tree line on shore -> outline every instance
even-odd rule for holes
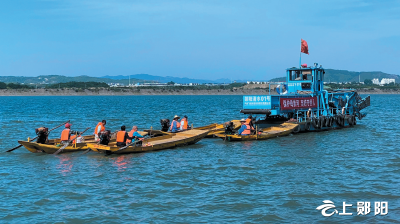
[[[36,84],[30,84],[8,83],[0,82],[0,89],[66,89],[74,89],[77,91],[82,91],[85,89],[106,89],[117,92],[129,88],[125,87],[109,87],[109,85],[103,82],[77,82],[74,81],[70,82],[61,83],[44,85]],[[178,91],[183,90],[211,90],[224,89],[231,90],[242,87],[246,85],[245,83],[233,83],[226,85],[212,85],[180,86],[169,85],[167,86],[150,86],[130,87],[140,92],[140,89],[167,90],[174,90]],[[328,89],[374,89],[372,88],[381,89],[393,89],[398,90],[400,89],[400,85],[396,83],[392,83],[385,85],[381,86],[373,84],[369,80],[365,80],[364,85],[357,82],[345,83],[347,84],[328,83],[324,86]],[[255,87],[255,89],[259,89],[262,87]]]
[[[43,85],[31,84],[29,85],[17,83],[8,83],[0,82],[0,89],[34,89],[38,88],[53,89],[74,88],[84,89],[91,88],[109,88],[108,84],[101,82],[77,82],[73,81],[73,82],[60,83],[47,85]]]

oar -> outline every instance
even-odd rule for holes
[[[59,154],[62,150],[66,148],[71,142],[73,142],[74,139],[78,137],[78,135],[77,133],[76,136],[68,141],[68,142],[64,144],[64,146],[57,150],[54,154],[55,155]],[[78,134],[80,135],[81,135],[89,129],[91,128],[89,127],[87,128],[82,132]]]
[[[120,151],[126,149],[126,148],[135,144],[135,145],[140,142],[142,142],[142,140],[138,140],[140,141],[133,141],[132,143],[118,149],[117,151]]]
[[[70,120],[68,120],[68,121],[48,131],[48,133],[49,133],[54,130],[62,126],[62,125],[66,125],[65,124],[70,122]],[[6,151],[7,152],[9,152],[14,151],[14,150],[19,148],[23,146],[22,144],[19,145],[11,149]],[[38,136],[32,139],[31,138],[29,142],[31,142],[36,139],[38,138]]]

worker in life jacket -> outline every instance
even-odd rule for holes
[[[180,123],[177,121],[181,118],[179,116],[175,115],[171,123],[170,130],[169,128],[170,132],[174,133],[178,132],[180,127]]]
[[[74,133],[78,135],[80,134],[80,133],[76,131],[72,131],[70,128],[72,125],[70,123],[66,123],[68,124],[65,124],[65,129],[62,131],[61,136],[61,143],[66,143],[70,140],[72,139],[71,136],[72,133]]]
[[[121,126],[121,130],[119,131],[118,132],[116,136],[117,146],[120,147],[126,146],[126,143],[128,139],[131,140],[136,137],[130,137],[126,131],[125,132],[126,128],[123,124],[123,126]]]
[[[245,122],[246,124],[251,125],[249,126],[253,128],[252,130],[254,130],[254,128],[253,119],[252,115],[249,115]]]
[[[181,119],[180,125],[180,129],[181,131],[188,130],[188,118],[185,114],[184,118]]]
[[[96,126],[94,131],[95,141],[100,141],[99,135],[100,133],[105,131],[106,120],[102,120],[102,122],[99,122]]]
[[[253,126],[252,121],[252,115],[249,115],[247,119],[246,118],[245,123],[250,125]]]
[[[35,131],[38,137],[37,139],[37,143],[44,144],[48,142],[48,128],[44,127],[40,127],[40,128],[35,129]]]
[[[137,126],[133,126],[131,131],[128,133],[129,137],[138,138],[139,140],[143,140],[144,137],[137,132],[138,131],[138,127]],[[126,142],[126,144],[130,144],[132,141],[133,140],[127,139]]]
[[[245,119],[241,119],[240,121],[242,126],[241,127],[238,132],[239,135],[249,135],[252,133],[250,132],[254,130],[253,126],[252,128],[249,124],[247,124]]]

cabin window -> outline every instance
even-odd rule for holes
[[[290,72],[289,75],[290,81],[312,81],[312,74],[311,70],[295,70],[291,71],[288,72]]]

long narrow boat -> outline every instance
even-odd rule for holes
[[[109,144],[109,146],[92,143],[87,144],[89,148],[96,152],[108,154],[119,154],[136,153],[161,150],[181,146],[194,144],[204,138],[208,134],[209,130],[189,130],[183,132],[173,133],[169,133],[163,136],[157,137],[152,138],[143,140],[142,145],[130,146],[126,148],[121,150],[122,149],[114,144],[116,143]]]
[[[62,147],[61,141],[58,137],[58,139],[50,139],[47,144],[42,144],[35,142],[23,141],[21,140],[17,142],[22,145],[29,151],[33,153],[39,153],[43,152],[47,153],[52,154]],[[86,136],[83,136],[85,142],[83,143],[77,143],[76,146],[71,144],[71,145],[66,147],[63,151],[64,152],[69,152],[86,150],[88,149],[86,145],[87,142],[94,142],[94,135],[90,135]]]
[[[286,122],[280,125],[263,129],[262,130],[261,134],[249,135],[241,135],[231,134],[229,135],[221,133],[220,134],[216,134],[216,136],[227,141],[243,141],[260,140],[264,140],[280,136],[283,136],[288,135],[294,131],[300,125],[293,123]]]
[[[23,141],[21,140],[17,142],[22,145],[29,151],[33,153],[40,153],[45,152],[43,153],[53,154],[59,149],[65,145],[61,144],[61,140],[59,138],[57,139],[49,139],[48,143],[44,144],[42,144],[35,142]],[[83,151],[88,149],[87,144],[88,143],[95,143],[95,140],[94,135],[89,135],[87,136],[83,136],[84,138],[84,142],[82,143],[71,144],[64,149],[63,149],[62,153],[69,152]],[[143,132],[139,131],[139,135],[140,134],[144,136],[148,134],[147,132]],[[115,142],[115,137],[111,137],[111,142]]]
[[[210,138],[215,137],[216,134],[222,133],[225,131],[225,127],[224,124],[219,124],[215,123],[213,124],[212,124],[205,126],[194,128],[194,130],[207,130],[211,131],[207,134],[206,138]],[[232,129],[237,130],[241,127],[241,125],[240,120],[232,120],[234,128]]]

